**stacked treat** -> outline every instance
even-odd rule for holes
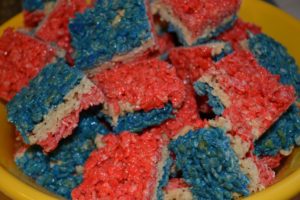
[[[297,102],[300,90],[300,79],[295,61],[281,44],[261,32],[259,27],[242,21],[237,16],[241,0],[132,0],[124,1],[96,0],[87,2],[80,0],[24,0],[24,16],[26,29],[19,30],[7,29],[0,39],[0,98],[7,104],[8,120],[16,126],[17,147],[15,157],[16,165],[37,183],[52,192],[69,199],[231,199],[246,196],[264,189],[275,181],[275,170],[296,145],[300,145],[300,120]]]

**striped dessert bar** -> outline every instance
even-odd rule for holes
[[[93,152],[88,159],[84,167],[83,182],[76,188],[72,192],[72,198],[76,200],[79,199],[108,199],[115,200],[124,198],[125,199],[142,199],[146,200],[155,199],[163,199],[162,187],[167,184],[170,165],[171,164],[167,144],[168,140],[159,132],[154,131],[150,131],[140,135],[127,132],[124,132],[119,135],[114,135],[110,134],[98,139],[98,149]]]
[[[235,135],[241,137],[243,141],[252,142],[260,137],[294,102],[296,98],[294,88],[289,85],[284,85],[279,82],[278,76],[273,75],[257,63],[254,57],[249,52],[243,51],[237,51],[232,54],[224,58],[218,62],[198,79],[193,85],[198,96],[208,96],[208,103],[212,108],[217,117],[209,122],[212,126],[224,127]]]
[[[152,31],[151,16],[149,13],[148,2],[147,0],[132,0],[116,1],[104,0],[102,1],[98,1],[93,9],[88,9],[82,14],[77,14],[75,18],[71,20],[69,27],[71,32],[72,45],[74,49],[73,57],[77,68],[84,70],[90,69],[98,67],[107,62],[121,62],[135,59],[140,56],[144,56],[150,49],[154,47],[155,43],[154,35]]]
[[[29,86],[24,88],[7,104],[8,116],[8,120],[13,123],[21,134],[25,143],[30,145],[37,144],[41,146],[45,152],[49,152],[55,149],[61,139],[71,135],[79,120],[79,113],[83,110],[88,108],[94,105],[98,105],[104,101],[103,93],[81,72],[75,68],[71,68],[60,59],[57,63],[47,65],[32,81],[31,79]]]
[[[49,63],[55,61],[55,52],[53,48],[46,44],[24,33],[8,28],[4,32],[0,39],[0,100],[8,101],[16,95],[23,87],[27,86],[30,80],[35,77],[44,66]]]
[[[237,17],[236,16],[237,12],[239,9],[241,2],[240,0],[224,0],[220,1],[214,0],[188,0],[184,1],[180,0],[154,0],[152,6],[152,12],[159,14],[161,18],[170,23],[170,31],[176,32],[179,39],[182,44],[189,46],[197,44],[206,42],[213,37],[217,36],[228,29],[232,27]]]
[[[121,132],[126,130],[132,132],[140,132],[144,129],[152,126],[161,124],[164,121],[170,118],[173,118],[173,111],[176,109],[181,107],[185,97],[185,92],[184,85],[180,79],[176,76],[175,68],[163,61],[156,59],[150,59],[130,63],[117,65],[113,68],[109,68],[101,71],[93,76],[91,79],[103,92],[106,98],[105,100],[103,112],[111,125],[112,125],[114,132]]]
[[[47,155],[43,153],[42,149],[36,146],[28,147],[21,147],[17,152],[15,156],[15,161],[17,165],[26,175],[30,177],[38,184],[44,187],[50,191],[62,196],[65,198],[70,199],[72,190],[79,185],[82,181],[83,166],[90,154],[96,147],[95,139],[98,134],[103,135],[108,134],[108,131],[105,126],[100,123],[96,117],[90,116],[82,117],[77,127],[72,135],[66,139],[62,140],[58,148],[49,154]]]

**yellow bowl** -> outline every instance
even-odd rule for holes
[[[0,190],[9,197],[13,199],[32,200],[53,200],[58,198],[35,184],[21,173],[16,167],[13,161],[13,127],[6,122],[6,115],[5,106],[0,103]],[[278,9],[258,0],[244,0],[240,13],[240,17],[245,20],[260,25],[263,29],[264,32],[270,35],[285,45],[289,51],[296,59],[298,64],[300,64],[300,53],[299,49],[300,41],[300,22]],[[300,192],[300,148],[297,148],[284,164],[277,177],[277,183],[263,191],[246,198],[252,200],[267,199],[278,200],[291,198]],[[23,23],[22,15],[18,15],[0,27],[0,36],[4,29],[10,26],[13,27],[22,27]]]

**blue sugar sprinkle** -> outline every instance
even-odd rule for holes
[[[278,154],[280,150],[290,151],[295,144],[300,145],[300,123],[299,110],[295,104],[290,107],[288,111],[281,116],[280,118],[259,140],[255,142],[255,149],[254,153],[258,156],[274,156]]]
[[[78,70],[74,68],[71,68],[61,60],[56,63],[47,65],[35,78],[30,81],[29,86],[24,88],[7,104],[8,116],[8,120],[16,125],[17,128],[20,132],[25,142],[29,143],[28,137],[36,124],[38,124],[43,121],[44,116],[52,109],[64,101],[63,99],[66,94],[76,86],[78,85],[83,77],[83,73]]]
[[[159,180],[159,184],[157,190],[157,200],[163,200],[163,187],[164,187],[168,184],[170,171],[171,171],[171,167],[173,163],[173,161],[170,157],[165,161],[163,169],[163,175],[160,181]]]
[[[69,24],[72,40],[72,44],[75,50],[74,56],[76,67],[83,70],[92,68],[107,61],[109,61],[116,55],[125,54],[143,45],[143,43],[147,41],[153,37],[151,30],[151,26],[148,18],[146,6],[144,0],[118,1],[103,0],[98,1],[94,9],[88,9],[82,14],[77,14],[75,18]],[[116,20],[118,18],[121,20]]]
[[[300,75],[298,72],[298,68],[294,59],[294,58],[289,55],[286,48],[276,41],[270,37],[264,34],[259,34],[257,35],[250,35],[250,39],[248,41],[250,51],[254,54],[259,63],[273,74],[280,75],[280,81],[284,84],[293,85],[296,91],[299,98],[300,93]],[[255,143],[255,153],[260,156],[273,156],[277,154],[281,150],[290,150],[295,144],[300,145],[299,141],[300,137],[300,129],[299,125],[300,119],[299,110],[296,105],[293,105],[285,114],[281,116],[277,122],[264,134],[264,136]]]
[[[173,112],[173,108],[171,104],[167,104],[166,106],[160,109],[154,109],[148,112],[143,111],[139,111],[132,113],[127,113],[123,116],[119,117],[116,125],[114,127],[111,118],[107,116],[105,116],[106,120],[113,126],[113,131],[116,133],[120,133],[124,131],[136,132],[140,132],[149,127],[159,125],[165,121],[166,120],[174,117]]]
[[[194,89],[197,95],[200,96],[208,96],[208,105],[211,106],[214,113],[215,114],[219,116],[223,114],[224,110],[225,109],[223,104],[221,102],[219,98],[220,97],[215,96],[212,94],[213,88],[208,85],[207,83],[203,83],[198,81],[194,83]]]
[[[237,19],[237,17],[235,14],[228,22],[219,26],[207,35],[203,37],[200,36],[197,40],[197,41],[192,44],[192,46],[198,45],[207,42],[212,38],[219,36],[222,33],[226,31],[232,27]],[[168,32],[175,32],[177,35],[179,42],[185,46],[189,46],[187,42],[186,41],[185,37],[180,28],[179,28],[172,24],[169,24]]]
[[[175,140],[170,143],[169,148],[176,156],[176,169],[182,170],[182,175],[184,179],[191,187],[191,191],[195,199],[203,199],[207,200],[212,199],[214,200],[219,199],[232,199],[232,193],[238,193],[244,195],[250,195],[247,187],[249,183],[249,179],[240,171],[239,162],[237,157],[231,147],[229,138],[225,134],[223,130],[216,128],[211,128],[207,129],[199,129],[195,131],[191,131]]]
[[[82,182],[82,174],[76,171],[76,166],[83,166],[90,154],[96,147],[94,143],[94,140],[97,134],[105,135],[110,132],[101,124],[99,122],[96,117],[87,117],[80,120],[78,127],[74,131],[73,135],[62,141],[58,148],[56,149],[47,156],[42,151],[38,146],[32,146],[20,157],[15,160],[18,167],[28,176],[34,179],[37,183],[50,191],[69,199],[71,199],[71,191]]]

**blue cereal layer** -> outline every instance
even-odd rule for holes
[[[200,129],[195,131],[191,131],[185,135],[180,137],[176,140],[172,141],[169,146],[170,150],[176,154],[176,168],[182,171],[182,175],[184,179],[191,187],[192,193],[195,199],[207,199],[205,200],[214,199],[232,199],[232,193],[238,193],[242,195],[250,195],[247,186],[249,183],[249,179],[241,172],[238,159],[231,147],[230,142],[223,130],[216,128],[210,128],[208,129]]]
[[[268,70],[273,74],[280,75],[280,79],[283,84],[292,85],[295,87],[298,97],[300,94],[300,75],[298,72],[298,68],[295,61],[293,57],[289,55],[286,48],[276,41],[270,37],[264,34],[259,34],[257,35],[253,35],[249,38],[248,43],[249,49],[254,55],[260,64]]]
[[[24,10],[31,12],[38,10],[42,10],[44,7],[44,0],[23,0],[23,4],[22,5]]]
[[[199,37],[196,42],[193,43],[193,46],[205,43],[209,41],[210,39],[218,36],[222,33],[226,31],[232,27],[237,19],[237,17],[235,14],[229,21],[219,26],[215,29],[210,32],[209,34],[204,37]],[[179,42],[183,44],[185,46],[189,46],[185,39],[185,37],[181,30],[175,26],[171,24],[169,26],[169,32],[174,32],[177,34]]]
[[[79,170],[83,165],[91,152],[96,148],[94,141],[97,134],[105,135],[109,132],[104,126],[100,124],[96,117],[85,117],[80,121],[79,125],[72,136],[62,141],[59,147],[47,156],[43,152],[39,147],[35,146],[30,147],[23,155],[16,157],[15,161],[18,167],[28,176],[34,179],[37,183],[50,191],[69,199],[70,199],[72,189],[79,185],[82,180],[82,172]]]
[[[213,108],[212,109],[214,113],[214,114],[218,115],[218,116],[223,114],[224,110],[224,106],[221,102],[218,96],[215,96],[212,94],[213,88],[208,85],[207,83],[203,83],[198,81],[194,83],[194,89],[197,95],[200,96],[207,96],[208,98],[208,105]]]
[[[295,104],[290,107],[286,113],[282,115],[280,119],[265,133],[262,138],[255,142],[255,149],[254,153],[258,156],[274,156],[278,154],[281,150],[290,151],[295,144],[300,146],[300,123],[299,110]]]
[[[170,170],[171,172],[171,167],[173,163],[173,159],[169,157],[170,158],[167,158],[164,164],[162,173],[163,173],[161,180],[159,180],[158,189],[157,187],[157,192],[156,197],[157,195],[157,200],[163,200],[163,187],[167,186],[169,180]]]
[[[38,124],[43,121],[44,116],[52,109],[64,101],[63,99],[66,94],[71,91],[74,87],[78,85],[83,77],[83,73],[78,70],[74,68],[71,68],[67,65],[61,60],[56,63],[47,65],[35,78],[31,80],[29,86],[24,88],[7,104],[8,116],[9,121],[16,125],[17,129],[21,134],[25,142],[29,144],[28,136],[30,135],[36,124]]]
[[[33,12],[37,10],[43,10],[45,6],[46,3],[49,2],[54,2],[57,0],[23,0],[22,5],[24,10],[28,11],[29,12]]]
[[[225,42],[224,47],[220,53],[213,56],[213,60],[216,62],[220,60],[226,56],[232,53],[233,53],[234,49],[233,51],[232,45],[228,42]],[[223,41],[214,41],[207,44],[220,43],[218,42],[224,43]]]
[[[74,57],[76,65],[79,69],[88,69],[93,67],[97,64],[101,64],[112,59],[115,55],[126,54],[134,49],[142,46],[147,41],[153,38],[151,27],[147,14],[147,9],[144,0],[118,1],[104,0],[98,0],[94,9],[89,9],[83,14],[77,14],[75,18],[69,24],[72,40],[72,44],[75,50]]]
[[[249,50],[252,52],[261,65],[271,72],[273,74],[280,75],[280,81],[284,84],[293,85],[296,90],[299,99],[300,91],[300,75],[298,72],[298,68],[294,59],[294,58],[289,55],[286,48],[276,41],[270,37],[264,34],[259,34],[257,35],[251,35],[248,41]],[[281,150],[290,150],[295,144],[300,145],[300,126],[298,125],[300,121],[300,115],[299,110],[296,105],[293,105],[285,114],[281,116],[279,120],[266,132],[262,138],[255,143],[255,153],[260,156],[273,156],[277,154]]]
[[[153,126],[159,125],[168,119],[172,118],[174,117],[173,112],[173,108],[171,104],[167,104],[166,106],[160,109],[154,109],[148,112],[142,111],[135,112],[131,113],[127,113],[124,115],[119,117],[116,125],[114,127],[111,119],[107,116],[105,117],[108,121],[113,127],[113,131],[116,133],[120,133],[124,131],[135,132],[140,132],[147,128],[149,128]]]

